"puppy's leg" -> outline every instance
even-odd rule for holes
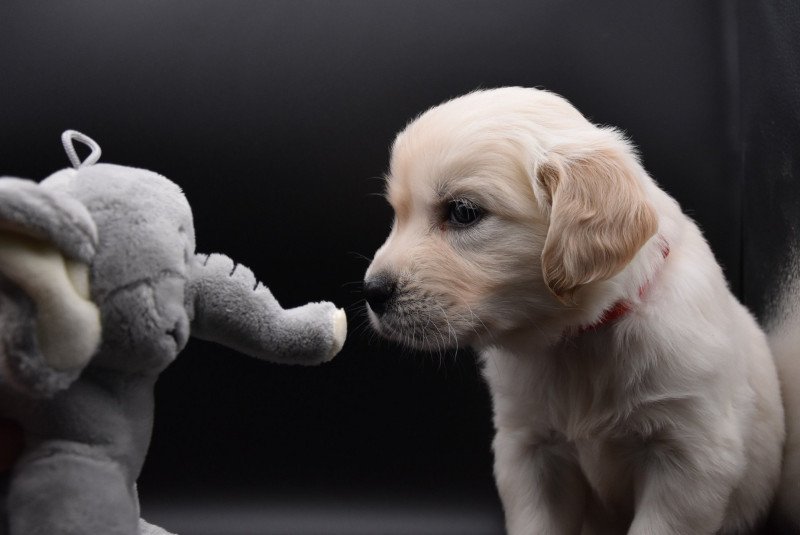
[[[500,429],[496,434],[493,445],[495,454],[495,475],[506,518],[506,525],[509,535],[533,535],[580,534],[587,493],[587,487],[577,462],[575,454],[566,443],[540,439],[531,439],[530,434]]]
[[[745,461],[740,442],[735,433],[723,433],[720,426],[707,432],[705,437],[696,428],[680,440],[661,437],[659,441],[648,446],[645,453],[636,478],[636,512],[628,535],[711,535],[721,528],[729,499],[740,478]]]

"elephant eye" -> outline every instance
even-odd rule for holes
[[[448,221],[452,226],[459,227],[465,227],[470,226],[478,222],[484,214],[484,210],[470,201],[465,199],[456,199],[448,202]]]

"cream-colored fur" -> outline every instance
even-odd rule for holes
[[[778,366],[784,400],[787,439],[784,450],[784,463],[779,491],[777,512],[781,520],[790,523],[800,532],[800,297],[800,248],[796,246],[789,250],[789,263],[780,286],[780,291],[771,311],[768,329],[771,347]]]
[[[778,485],[784,424],[778,379],[765,334],[729,290],[724,277],[699,229],[643,170],[629,143],[616,130],[592,125],[564,99],[545,91],[518,87],[474,92],[431,109],[407,126],[394,142],[386,194],[396,213],[393,228],[368,269],[367,280],[384,277],[395,289],[382,314],[369,310],[373,325],[380,334],[417,348],[429,349],[470,345],[478,351],[494,403],[496,479],[510,534],[612,533],[689,535],[744,532],[764,518]],[[452,219],[452,205],[466,201],[483,215],[466,226]],[[628,304],[630,311],[610,324],[587,330],[620,300]]]

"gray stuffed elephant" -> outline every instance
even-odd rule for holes
[[[213,341],[255,357],[274,362],[311,365],[330,360],[342,347],[347,332],[344,312],[326,301],[284,310],[250,270],[219,254],[196,255],[192,210],[178,186],[161,175],[140,169],[97,163],[100,147],[79,132],[67,131],[62,140],[75,169],[61,170],[40,183],[14,178],[0,178],[0,417],[16,422],[23,429],[25,448],[9,473],[0,475],[4,501],[0,510],[0,531],[13,535],[131,535],[161,531],[140,521],[135,486],[150,441],[154,410],[153,386],[160,372],[173,361],[191,336]],[[82,163],[75,154],[74,139],[91,146],[92,154]]]

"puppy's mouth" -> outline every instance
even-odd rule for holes
[[[413,349],[428,351],[444,351],[470,345],[478,333],[472,321],[468,321],[464,314],[455,312],[451,307],[430,297],[421,298],[400,298],[392,301],[378,314],[367,305],[368,314],[373,328],[379,335]]]

